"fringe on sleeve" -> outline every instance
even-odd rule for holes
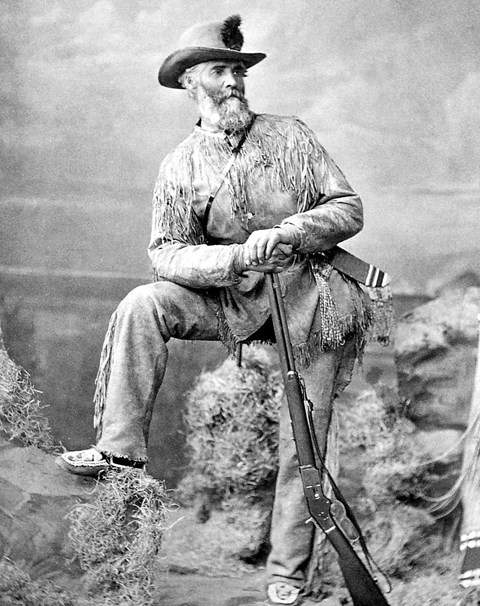
[[[153,200],[152,235],[152,241],[162,242],[177,241],[190,244],[201,244],[204,240],[201,227],[193,208],[193,200],[195,191],[193,183],[194,176],[192,155],[185,152],[185,147],[179,147],[162,162],[154,191]]]

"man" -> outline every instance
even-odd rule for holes
[[[158,281],[135,289],[121,303],[113,315],[104,346],[97,383],[95,424],[99,431],[96,448],[63,454],[62,463],[71,473],[94,474],[110,466],[127,465],[143,466],[147,459],[146,439],[154,402],[168,361],[166,344],[170,338],[220,340],[233,350],[239,343],[273,339],[264,272],[279,272],[294,351],[313,406],[317,438],[325,452],[334,397],[347,385],[370,318],[369,306],[356,283],[332,268],[321,254],[362,229],[362,206],[360,200],[311,131],[297,118],[253,114],[244,96],[246,70],[266,58],[262,53],[242,53],[243,37],[239,29],[240,18],[234,15],[223,22],[203,23],[190,28],[161,67],[158,80],[164,87],[185,89],[197,105],[200,118],[192,133],[162,162],[153,200],[153,223],[149,253]],[[280,463],[271,530],[272,549],[267,562],[267,591],[270,604],[297,604],[313,544],[313,525],[304,523],[308,517],[299,476],[286,406],[280,420]]]

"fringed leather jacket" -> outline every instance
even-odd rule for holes
[[[220,337],[228,344],[248,340],[265,322],[270,314],[263,274],[250,271],[237,275],[233,264],[235,248],[244,242],[252,231],[290,223],[300,229],[301,241],[290,266],[280,274],[292,341],[299,362],[307,364],[315,353],[341,345],[347,335],[354,334],[361,346],[370,318],[368,299],[356,283],[338,272],[324,261],[320,253],[353,236],[363,228],[362,202],[310,129],[297,118],[262,114],[256,117],[245,141],[213,201],[206,226],[202,229],[202,221],[209,196],[217,189],[232,153],[232,143],[225,134],[206,131],[199,126],[162,162],[154,193],[152,231],[149,253],[157,279],[172,281],[191,288],[205,290],[217,300]]]

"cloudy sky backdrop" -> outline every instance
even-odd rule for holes
[[[161,158],[188,133],[197,116],[183,92],[160,88],[156,76],[162,59],[173,50],[182,31],[195,22],[242,14],[246,50],[267,52],[267,59],[249,72],[247,93],[254,111],[298,115],[311,126],[365,201],[367,227],[352,248],[399,274],[406,271],[397,257],[414,258],[419,246],[422,255],[459,252],[476,248],[480,182],[480,13],[477,0],[303,0],[223,1],[215,0],[1,0],[0,11],[2,77],[0,83],[2,114],[0,153],[1,196],[3,200],[32,198],[67,200],[69,190],[133,192],[130,210],[148,216],[149,197]]]

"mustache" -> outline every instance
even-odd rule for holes
[[[238,99],[242,102],[245,102],[246,100],[245,96],[237,89],[232,89],[227,93],[220,92],[210,96],[212,99],[218,106],[224,103],[233,97]]]
[[[240,99],[241,100],[245,100],[245,98],[244,96],[239,90],[235,89],[231,89],[229,97],[236,97]]]

